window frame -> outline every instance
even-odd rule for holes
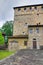
[[[39,27],[36,27],[36,32],[39,33]]]
[[[29,31],[29,33],[33,33],[33,28],[30,28]]]

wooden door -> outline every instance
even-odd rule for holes
[[[36,41],[35,39],[33,42],[33,49],[36,49],[37,48]]]
[[[24,46],[27,46],[27,41],[24,41]]]

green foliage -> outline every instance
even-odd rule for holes
[[[4,36],[3,38],[1,31],[0,33],[0,45],[4,45]]]
[[[12,36],[13,32],[13,21],[12,20],[10,21],[6,21],[5,25],[4,23],[1,29],[0,30],[3,34],[4,32],[6,36],[5,37],[5,43],[9,42],[8,41],[8,36]]]
[[[8,38],[9,37],[5,36],[5,43],[8,43]]]
[[[0,29],[0,32],[2,32],[2,29]]]
[[[12,36],[13,32],[13,21],[7,21],[2,27],[2,32],[6,32],[4,33],[8,36]]]

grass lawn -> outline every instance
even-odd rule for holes
[[[16,51],[12,52],[5,50],[0,50],[0,60],[7,57],[12,54],[15,53],[15,52]]]

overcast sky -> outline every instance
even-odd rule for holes
[[[13,20],[14,16],[13,12],[14,13],[13,7],[18,6],[28,5],[35,4],[43,4],[43,0],[0,0],[0,28],[3,24],[4,23],[8,20]]]

